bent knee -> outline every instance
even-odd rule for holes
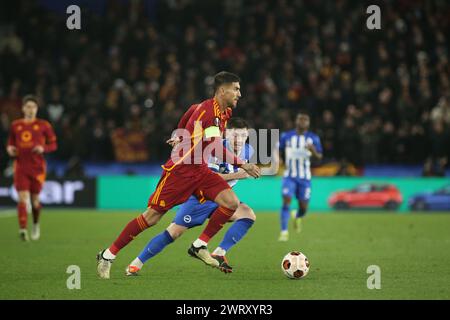
[[[148,208],[142,215],[147,223],[149,227],[157,224],[161,218],[162,216],[162,214],[154,210],[155,209]]]
[[[245,204],[241,203],[239,206],[239,212],[240,210],[239,218],[245,218],[250,219],[254,221],[256,221],[256,216],[252,208]]]
[[[238,198],[234,195],[232,196],[234,197],[228,197],[230,198],[225,201],[225,206],[230,209],[235,211],[236,210],[237,210],[240,204],[240,202]]]
[[[171,223],[167,229],[165,230],[169,233],[173,240],[174,240],[180,237],[184,232],[187,228],[185,227],[180,226],[174,223]]]
[[[27,203],[30,198],[29,194],[27,193],[21,193],[23,192],[19,193],[18,198],[18,202],[21,203]]]

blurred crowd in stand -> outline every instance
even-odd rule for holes
[[[165,143],[183,113],[190,105],[212,96],[212,75],[222,70],[235,71],[242,79],[242,98],[233,114],[246,118],[254,128],[290,130],[297,111],[304,109],[310,113],[312,130],[320,135],[324,149],[325,161],[334,161],[361,166],[367,164],[424,164],[424,175],[441,175],[449,160],[450,142],[449,2],[443,1],[397,1],[379,2],[382,18],[382,30],[367,30],[366,25],[368,1],[295,0],[263,1],[258,0],[200,1],[189,0],[143,1],[106,1],[102,13],[82,9],[82,29],[70,31],[65,27],[67,15],[54,12],[37,1],[19,1],[2,4],[0,27],[0,141],[3,150],[11,121],[21,116],[21,97],[29,92],[37,94],[42,105],[38,115],[52,122],[58,137],[59,149],[51,158],[71,162],[75,167],[84,161],[116,161],[114,132],[140,132],[148,152],[148,161],[163,161],[169,156],[169,148]],[[9,160],[3,151],[0,157],[1,167],[5,168]]]

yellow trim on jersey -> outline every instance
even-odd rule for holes
[[[167,179],[170,175],[172,173],[168,172],[161,182],[160,186],[157,189],[155,193],[155,195],[152,201],[152,204],[157,204],[159,199],[160,194],[164,186]]]
[[[200,199],[197,201],[201,202],[199,203],[202,204],[206,202],[206,199],[204,195],[202,190],[200,190]]]
[[[216,117],[220,118],[221,110],[220,112],[220,107],[216,99],[214,98],[213,102],[213,106],[215,117]]]

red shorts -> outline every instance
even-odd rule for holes
[[[222,191],[230,188],[227,182],[217,174],[210,170],[207,166],[179,165],[169,171],[164,170],[158,183],[155,192],[149,197],[148,206],[161,213],[165,213],[173,207],[186,201],[191,195],[195,195],[198,199],[203,199],[214,201],[217,195]]]
[[[14,184],[17,191],[28,191],[33,194],[39,194],[43,187],[45,181],[46,175],[45,171],[36,174],[32,174],[21,170],[16,170],[14,174]]]

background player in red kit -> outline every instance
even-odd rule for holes
[[[101,278],[109,279],[111,265],[118,252],[144,230],[156,224],[166,212],[176,205],[183,203],[192,195],[216,202],[219,206],[213,213],[206,228],[200,236],[191,246],[190,251],[207,264],[219,268],[219,262],[211,256],[207,248],[208,240],[218,232],[234,213],[240,202],[236,195],[224,179],[209,169],[207,165],[207,160],[212,153],[219,157],[223,156],[229,164],[235,164],[243,169],[251,176],[260,177],[260,170],[255,164],[245,163],[225,148],[222,142],[222,134],[227,121],[231,116],[232,108],[235,108],[240,97],[240,80],[238,76],[228,72],[220,72],[214,76],[214,97],[197,104],[191,106],[183,116],[178,125],[188,135],[183,135],[181,140],[173,149],[172,154],[168,161],[162,166],[163,172],[155,191],[150,197],[146,211],[137,218],[130,221],[110,247],[100,252],[97,256],[97,273]]]
[[[39,193],[41,192],[46,176],[46,163],[43,154],[57,149],[56,137],[52,127],[49,122],[36,118],[38,107],[38,103],[37,98],[31,95],[28,95],[23,98],[22,110],[24,114],[24,118],[16,120],[11,124],[7,146],[7,152],[10,156],[15,158],[14,165],[14,184],[19,196],[19,201],[17,206],[19,222],[19,233],[22,240],[28,241],[27,220],[27,202],[31,197],[31,201],[33,220],[33,224],[31,236],[31,240],[38,240],[40,236],[39,218],[41,207],[39,200]]]

